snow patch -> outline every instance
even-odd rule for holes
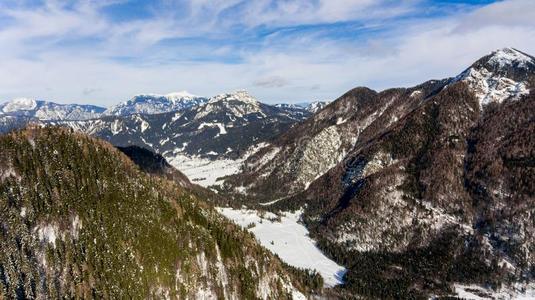
[[[45,242],[51,244],[55,249],[56,247],[56,239],[58,238],[59,234],[59,229],[57,225],[46,224],[48,225],[40,226],[37,227],[33,230],[38,233],[38,237],[41,242]]]
[[[135,121],[141,124],[139,126],[141,132],[143,133],[144,131],[150,127],[150,125],[144,119],[137,115],[135,117]]]
[[[417,90],[413,91],[410,95],[411,99],[413,97],[419,96],[418,95],[422,94],[422,91],[420,90]]]
[[[528,56],[513,48],[504,48],[498,50],[491,53],[492,57],[489,59],[489,63],[501,67],[507,66],[516,63],[522,68],[527,66],[528,63],[532,62],[532,58]]]
[[[199,130],[204,128],[205,127],[218,127],[220,131],[219,133],[220,135],[227,134],[227,132],[225,126],[221,123],[203,123],[205,122],[201,123],[199,127],[198,128]]]
[[[116,119],[111,125],[111,129],[112,135],[115,135],[121,132],[121,125],[122,125],[120,120],[118,119]]]
[[[82,224],[80,220],[78,215],[76,215],[72,218],[71,223],[71,235],[72,235],[74,239],[78,239],[79,235],[79,232],[82,227]]]
[[[470,68],[465,73],[461,74],[462,80],[467,82],[471,89],[473,89],[481,107],[483,107],[488,104],[494,102],[500,103],[509,98],[517,99],[521,96],[529,93],[526,82],[517,82],[509,78],[498,75],[491,72],[484,68],[478,69]]]
[[[348,118],[344,119],[340,117],[338,119],[337,117],[336,125],[340,125],[346,123],[348,120]]]
[[[530,299],[535,299],[535,284],[531,284],[527,285],[517,283],[510,287],[499,289],[501,290],[496,291],[476,285],[472,285],[454,284],[455,296],[463,299],[476,300],[491,300],[498,299],[502,300],[509,299],[525,300]]]
[[[37,103],[34,99],[24,98],[17,98],[5,104],[5,105],[2,110],[2,111],[6,113],[18,111],[23,110],[32,110],[36,108],[37,107]]]
[[[9,166],[9,167],[4,169],[0,169],[0,182],[2,182],[7,179],[11,177],[15,178],[18,181],[22,180],[21,179],[21,177],[17,174],[13,168],[14,167]]]
[[[291,265],[299,268],[314,269],[318,271],[324,279],[325,286],[330,287],[343,283],[342,279],[346,269],[328,258],[316,247],[316,242],[309,237],[309,233],[305,226],[299,223],[300,218],[303,211],[289,212],[281,213],[280,221],[277,221],[278,216],[268,212],[261,215],[258,211],[246,209],[238,209],[218,207],[217,210],[222,214],[236,223],[252,232],[262,245],[279,256],[282,260]],[[300,295],[296,294],[297,299],[301,299]]]
[[[378,172],[384,168],[396,163],[396,160],[393,160],[391,155],[380,151],[379,150],[372,158],[364,167],[362,176],[365,177]]]
[[[170,139],[169,137],[168,137],[164,139],[159,142],[160,145],[163,145],[167,143]]]

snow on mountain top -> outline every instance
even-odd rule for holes
[[[529,83],[527,79],[535,66],[535,59],[513,48],[505,48],[494,51],[480,60],[457,76],[453,81],[465,81],[474,92],[479,101],[481,109],[488,104],[493,102],[500,103],[507,99],[517,99],[521,96],[529,93]]]
[[[273,106],[280,108],[289,108],[302,109],[305,108],[297,104],[285,103],[278,103]]]
[[[24,98],[18,98],[0,105],[0,114],[2,114],[35,118],[42,120],[79,120],[99,117],[104,110],[104,108],[92,105],[68,104],[60,104],[47,101]]]
[[[165,95],[165,97],[171,100],[178,99],[185,99],[198,98],[199,96],[192,94],[184,90],[184,91],[170,93]]]
[[[217,95],[209,99],[208,103],[213,103],[223,101],[231,101],[233,100],[242,102],[250,104],[257,105],[258,101],[246,91],[244,90],[237,90],[237,91],[230,93],[226,93]]]
[[[5,104],[2,110],[2,111],[6,113],[11,112],[23,110],[32,110],[36,108],[37,104],[36,100],[28,98],[18,98],[10,101],[6,103]]]
[[[105,113],[107,115],[127,115],[135,113],[148,114],[154,114],[174,111],[190,107],[197,106],[206,102],[206,98],[197,96],[186,91],[183,91],[166,94],[167,95],[155,94],[140,94],[136,95],[131,99],[109,108]]]
[[[197,96],[190,93],[186,91],[181,91],[179,92],[174,92],[166,94],[147,93],[143,94],[138,94],[133,97],[130,101],[142,101],[146,98],[153,98],[164,99],[173,102],[180,100],[188,100],[196,98],[202,98],[199,96]]]
[[[492,65],[502,67],[510,65],[517,63],[519,67],[525,67],[529,62],[533,63],[533,58],[513,48],[503,48],[492,52],[489,60],[487,61]]]
[[[259,102],[247,92],[243,90],[239,90],[235,92],[217,95],[209,99],[208,102],[203,105],[199,106],[195,119],[199,119],[211,114],[224,112],[230,114],[234,117],[240,118],[246,115],[253,114],[260,114],[261,116],[265,116]]]

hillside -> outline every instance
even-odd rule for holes
[[[224,219],[210,207],[170,181],[158,177],[146,175],[126,157],[109,144],[69,130],[51,127],[47,128],[31,128],[0,136],[0,212],[0,295],[4,298],[59,298],[63,297],[98,298],[168,298],[195,299],[204,298],[279,299],[302,296],[295,288],[296,281],[268,251],[258,246],[252,236]]]

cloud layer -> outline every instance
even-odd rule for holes
[[[255,1],[228,0],[152,1],[73,1],[69,2],[48,0],[41,2],[4,1],[0,6],[0,68],[0,101],[22,96],[65,102],[86,102],[103,105],[109,105],[125,100],[138,93],[165,93],[186,89],[194,93],[208,96],[227,91],[245,88],[265,102],[299,102],[317,99],[334,99],[352,87],[365,85],[376,89],[413,85],[427,79],[453,76],[481,56],[497,48],[511,46],[535,55],[535,1],[527,0],[506,1],[484,4],[459,3],[450,5],[448,1],[333,0]]]

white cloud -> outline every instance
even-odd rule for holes
[[[493,4],[469,12],[442,17],[395,20],[397,27],[371,35],[331,39],[328,28],[290,34],[277,30],[252,42],[246,39],[256,36],[249,31],[256,26],[270,27],[360,20],[364,29],[393,17],[415,11],[418,1],[409,1],[385,8],[384,1],[290,1],[275,5],[270,1],[217,1],[193,0],[177,12],[168,8],[155,18],[114,23],[101,14],[102,2],[85,1],[68,8],[53,1],[38,9],[22,7],[0,7],[0,14],[10,18],[6,25],[0,27],[0,45],[9,45],[0,48],[0,100],[23,96],[66,102],[91,102],[107,106],[143,92],[165,93],[186,89],[196,94],[208,96],[245,87],[262,100],[273,102],[336,98],[352,87],[365,85],[378,89],[417,84],[427,79],[454,76],[478,58],[496,48],[512,46],[531,54],[535,54],[535,3],[531,1],[506,1]],[[216,40],[214,44],[188,44],[188,39],[178,47],[161,45],[162,40],[185,37],[203,37]],[[203,60],[189,59],[200,52],[209,59]],[[231,62],[215,59],[221,56],[238,58]],[[240,24],[244,26],[237,34],[232,31]],[[93,39],[91,43],[85,44],[85,39]],[[124,57],[126,61],[111,58]]]
[[[255,86],[269,88],[279,88],[288,85],[289,83],[287,80],[282,77],[278,76],[273,76],[269,77],[266,77],[257,79],[254,83]]]

